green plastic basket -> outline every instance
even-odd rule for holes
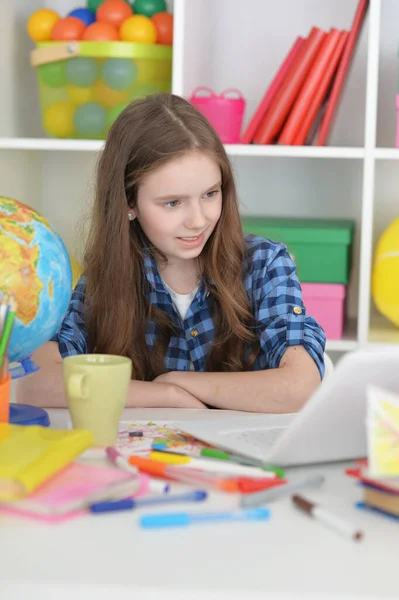
[[[132,101],[158,92],[170,92],[172,71],[172,46],[142,44],[127,42],[82,42],[40,42],[31,53],[31,63],[37,70],[43,130],[51,137],[81,139],[104,139],[112,123],[124,108]]]

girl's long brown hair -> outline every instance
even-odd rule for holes
[[[165,371],[164,357],[175,326],[167,314],[149,303],[149,285],[143,270],[143,254],[148,242],[137,221],[129,222],[128,217],[129,207],[135,208],[140,177],[189,151],[201,151],[211,156],[220,166],[222,177],[222,209],[221,216],[200,257],[203,278],[208,284],[212,281],[209,291],[214,295],[213,317],[215,333],[206,364],[207,371],[239,371],[251,368],[259,348],[253,328],[253,317],[248,297],[243,286],[243,266],[246,250],[239,214],[235,185],[230,163],[220,139],[205,118],[188,102],[180,97],[168,94],[158,94],[132,103],[121,113],[112,126],[98,164],[95,198],[91,225],[84,261],[86,281],[87,327],[90,352],[114,354],[130,357],[133,363],[132,378],[149,381]],[[157,341],[151,349],[146,345],[145,334],[148,320],[153,320],[157,327]]]

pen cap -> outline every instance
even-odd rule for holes
[[[168,514],[167,513],[160,515],[145,515],[140,518],[139,523],[143,528],[160,528],[164,527],[185,526],[189,524],[190,518],[188,514],[180,513],[172,513]]]

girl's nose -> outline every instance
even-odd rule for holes
[[[202,210],[200,206],[196,206],[194,207],[190,207],[190,210],[185,220],[185,225],[188,229],[193,230],[201,230],[205,227],[206,221],[205,217]]]

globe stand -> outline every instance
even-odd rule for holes
[[[50,419],[48,413],[44,409],[24,404],[10,403],[10,411],[9,420],[10,424],[19,425],[39,425],[45,427],[49,427],[50,423]]]

